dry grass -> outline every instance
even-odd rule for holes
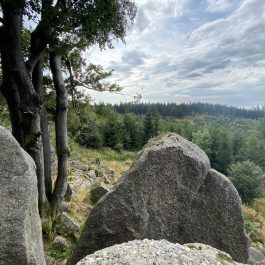
[[[264,216],[253,208],[248,207],[250,206],[243,205],[242,208],[244,217],[245,227],[248,235],[251,239],[252,241],[252,245],[259,248],[260,247],[264,245],[265,241],[265,216]]]

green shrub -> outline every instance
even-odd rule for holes
[[[230,165],[229,169],[228,170],[228,176],[231,181],[232,181],[241,197],[242,201],[246,203],[249,202],[253,201],[253,199],[261,197],[263,193],[263,189],[265,181],[265,180],[262,168],[250,161],[243,161],[245,162],[240,162]]]
[[[48,251],[49,251],[51,256],[56,259],[64,259],[69,257],[72,253],[71,249],[68,247],[63,248],[61,247],[55,246],[51,246]]]

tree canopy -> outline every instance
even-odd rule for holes
[[[81,52],[95,43],[102,49],[112,47],[112,42],[119,39],[125,43],[125,36],[129,26],[133,22],[136,12],[136,6],[132,1],[126,0],[21,0],[0,1],[0,38],[1,72],[0,90],[7,103],[13,134],[20,144],[33,158],[37,167],[39,199],[39,206],[41,215],[48,198],[54,208],[58,209],[65,193],[67,181],[67,163],[69,152],[67,137],[67,125],[68,91],[72,95],[77,92],[77,87],[81,85],[91,89],[104,90],[120,90],[119,86],[101,82],[110,76],[112,72],[105,72],[100,66],[92,65],[86,65]],[[58,161],[58,174],[54,189],[52,192],[52,183],[49,174],[49,156],[50,156],[47,113],[45,104],[46,88],[45,83],[47,79],[56,92],[55,121],[56,133],[56,146]],[[68,71],[66,81],[64,71]]]

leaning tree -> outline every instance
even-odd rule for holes
[[[135,4],[128,0],[28,0],[0,0],[0,33],[1,77],[0,90],[7,102],[13,135],[21,145],[32,157],[36,164],[38,181],[39,203],[40,216],[44,216],[51,204],[53,218],[58,210],[63,199],[67,185],[67,162],[69,154],[67,139],[67,125],[68,87],[74,92],[79,84],[89,87],[88,80],[81,75],[82,80],[78,80],[78,73],[73,73],[76,55],[92,45],[98,44],[100,48],[111,47],[112,40],[119,39],[123,41],[129,23],[133,22],[136,12]],[[49,163],[49,144],[47,114],[45,106],[45,90],[43,84],[44,73],[51,71],[53,83],[56,93],[56,116],[55,120],[56,134],[56,148],[58,160],[58,173],[54,188],[52,190]],[[68,70],[68,83],[66,87],[63,72],[64,68]],[[25,42],[23,36],[28,36],[29,42]],[[114,89],[112,85],[103,89]]]

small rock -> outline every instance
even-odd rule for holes
[[[251,264],[252,265],[258,262],[265,260],[265,255],[263,254],[258,250],[253,247],[250,247],[249,250],[249,255],[248,264]]]
[[[44,258],[45,260],[47,265],[52,265],[54,261],[54,258],[52,257],[47,253],[44,254]]]
[[[89,166],[79,161],[73,161],[72,160],[71,165],[74,169],[85,171],[88,171],[89,170]]]
[[[105,175],[104,174],[103,181],[104,179],[104,183],[109,184],[111,184],[111,180],[109,176]]]
[[[64,249],[68,247],[69,247],[69,245],[65,238],[61,236],[56,236],[52,243],[52,245],[59,248]]]
[[[76,232],[80,231],[80,227],[79,223],[67,214],[66,213],[62,213],[61,218],[61,224],[66,228],[70,230],[70,232]]]
[[[71,187],[68,183],[67,188],[65,195],[65,201],[70,202],[72,197],[73,192],[72,191]]]
[[[93,164],[94,164],[98,166],[100,165],[100,159],[96,157],[97,158],[90,158],[89,161]]]
[[[265,265],[265,260],[261,260],[263,261],[256,262],[255,265]]]
[[[96,177],[99,178],[103,177],[104,175],[104,171],[101,167],[97,169],[95,173],[96,173]]]
[[[260,247],[258,250],[263,254],[265,255],[265,248],[264,247]]]
[[[94,170],[89,170],[86,174],[89,179],[96,179],[97,177],[97,176]]]
[[[69,205],[65,203],[62,203],[59,209],[60,214],[61,213],[66,212],[69,210]]]
[[[107,187],[103,184],[100,184],[94,187],[92,187],[91,192],[91,200],[96,203],[101,197],[102,197],[109,191]]]

